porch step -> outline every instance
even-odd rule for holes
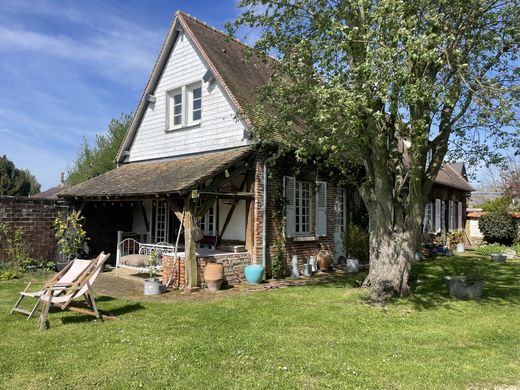
[[[31,315],[31,312],[30,311],[19,308],[15,308],[11,311],[21,313],[27,315],[27,316]]]

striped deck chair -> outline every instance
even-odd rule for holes
[[[91,262],[91,263],[80,276],[77,280],[71,283],[56,283],[45,288],[43,293],[40,297],[40,301],[43,305],[42,311],[40,315],[39,326],[40,331],[44,330],[48,323],[47,319],[50,306],[54,306],[58,307],[62,310],[68,310],[94,316],[98,319],[103,319],[97,308],[92,287],[103,268],[105,261],[109,258],[110,254],[105,254],[102,252],[99,257]],[[80,298],[84,298],[85,304],[75,301]]]
[[[104,263],[109,256],[102,252],[95,260],[86,260],[76,259],[69,263],[66,267],[47,282],[42,290],[34,292],[28,292],[31,281],[21,293],[10,314],[17,313],[26,314],[29,320],[36,311],[40,303],[46,303],[42,298],[45,296],[47,302],[48,294],[52,294],[52,297],[57,299],[71,294],[69,289],[77,286],[97,269],[99,273]],[[37,301],[32,310],[25,310],[18,307],[25,297],[36,298]]]

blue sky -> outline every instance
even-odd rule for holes
[[[0,0],[0,155],[6,154],[18,168],[29,169],[37,178],[44,189],[58,185],[60,174],[74,159],[83,136],[92,141],[96,134],[105,132],[110,119],[134,111],[176,10],[183,10],[219,29],[224,29],[224,24],[240,13],[234,1],[180,1],[50,0]]]

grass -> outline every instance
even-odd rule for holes
[[[119,320],[100,322],[69,312],[50,313],[51,329],[38,333],[36,320],[27,321],[22,315],[9,316],[8,312],[25,281],[0,282],[0,388],[148,388],[209,389],[232,388],[322,389],[326,388],[445,389],[487,388],[520,385],[520,264],[496,264],[476,255],[438,259],[418,264],[414,269],[413,294],[383,308],[366,305],[366,292],[352,287],[355,278],[340,277],[323,284],[251,293],[214,301],[163,303],[141,303],[102,297],[97,298],[99,306],[118,315]],[[487,278],[482,301],[457,301],[447,297],[442,279],[445,274],[482,273]]]

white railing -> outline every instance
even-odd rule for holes
[[[155,244],[141,243],[132,238],[122,239],[123,233],[122,231],[118,231],[118,235],[116,259],[116,267],[124,267],[126,266],[120,263],[120,259],[125,256],[135,254],[149,256],[154,249],[158,255],[158,268],[162,267],[162,255],[176,252],[175,251],[175,246],[167,242],[160,242]]]

